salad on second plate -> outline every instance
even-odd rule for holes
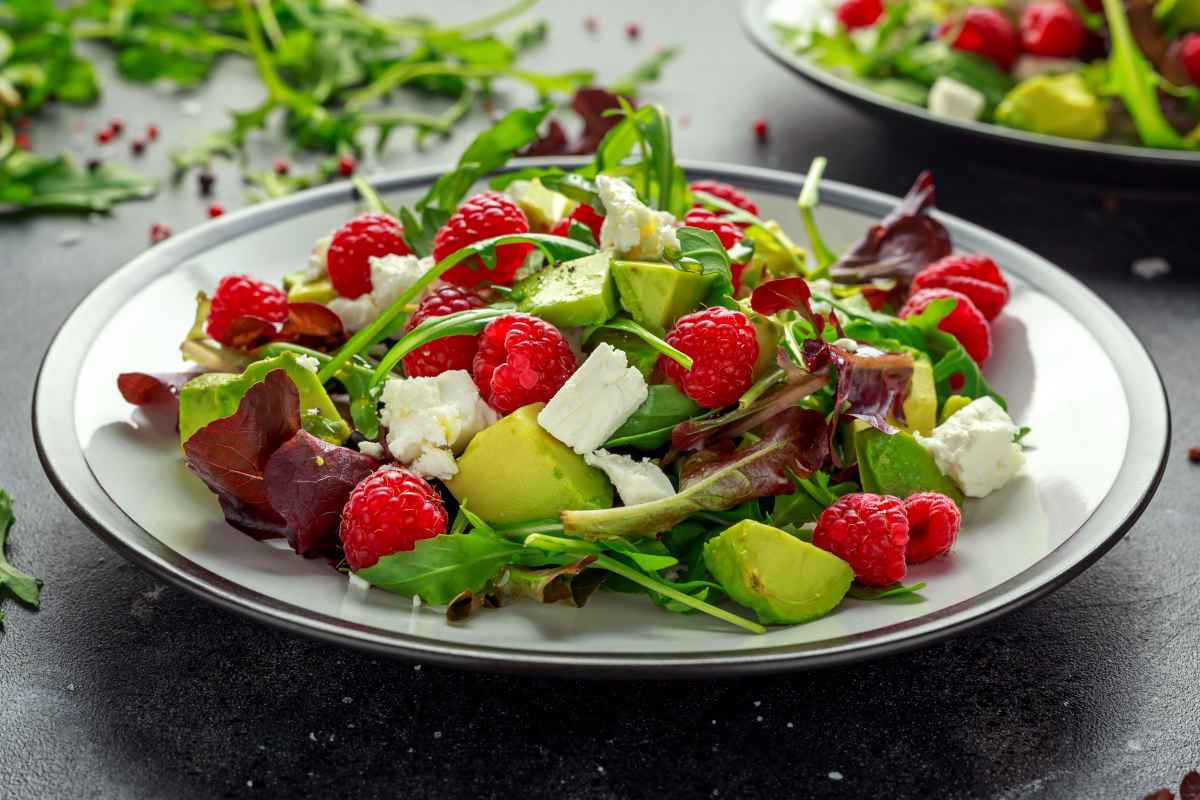
[[[925,107],[934,116],[964,122],[980,121],[1037,134],[1165,149],[1200,150],[1200,0],[1015,0],[1008,2],[969,0],[840,0],[831,14],[804,25],[780,24],[774,27],[784,44],[812,57],[819,65],[895,100]]]
[[[706,614],[747,630],[810,621],[834,611],[847,595],[859,601],[917,592],[924,584],[903,583],[911,565],[946,556],[959,534],[965,497],[984,497],[1014,478],[1024,463],[1019,432],[979,369],[992,352],[990,323],[1004,308],[1010,289],[991,258],[953,252],[947,230],[932,216],[933,178],[923,173],[901,203],[840,257],[824,244],[813,217],[823,160],[815,161],[797,205],[812,249],[803,249],[736,187],[711,181],[688,182],[673,156],[669,119],[660,108],[627,106],[589,164],[573,171],[545,166],[496,171],[537,136],[547,109],[514,111],[481,135],[413,207],[392,211],[362,180],[356,183],[368,209],[316,241],[309,263],[276,286],[239,273],[222,278],[210,298],[203,293],[182,353],[201,370],[182,374],[122,373],[118,387],[133,404],[174,406],[186,465],[215,493],[229,524],[258,538],[283,537],[300,556],[325,558],[355,581],[445,608],[451,621],[522,598],[582,606],[596,589],[643,594],[665,611]],[[730,610],[728,600],[751,611],[757,621]],[[490,190],[470,194],[490,174]]]

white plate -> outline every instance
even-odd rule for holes
[[[777,628],[757,637],[701,615],[666,614],[643,598],[600,593],[584,609],[521,603],[450,626],[438,611],[380,591],[355,589],[323,561],[301,559],[284,548],[255,541],[225,525],[214,496],[185,469],[176,440],[123,401],[114,384],[118,372],[181,370],[177,346],[190,324],[196,291],[211,289],[222,275],[237,271],[276,281],[305,262],[312,241],[355,213],[353,194],[344,183],[241,211],[158,245],[108,278],[75,309],[48,350],[35,390],[34,429],[44,467],[65,501],[89,526],[119,551],[155,573],[226,607],[302,632],[394,654],[479,668],[621,675],[690,675],[804,667],[861,658],[926,642],[1003,613],[1060,585],[1094,560],[1130,526],[1155,489],[1165,458],[1170,420],[1162,384],[1146,351],[1122,321],[1082,284],[1030,252],[968,223],[942,215],[958,249],[989,253],[1009,275],[1014,296],[994,329],[996,351],[985,370],[1019,422],[1032,427],[1026,474],[1000,492],[967,505],[965,527],[952,557],[912,569],[909,579],[928,581],[924,604],[886,604],[847,600],[833,615],[807,625]],[[691,178],[716,178],[747,188],[763,212],[800,231],[793,202],[803,179],[798,174],[692,163]],[[818,218],[833,246],[847,246],[897,202],[894,198],[827,182]],[[378,181],[381,192],[394,203],[411,202],[440,171],[427,171]]]
[[[1165,167],[1174,170],[1200,167],[1200,152],[1193,150],[1177,150],[1083,140],[1028,132],[981,121],[957,120],[933,115],[923,107],[888,97],[862,84],[841,76],[782,43],[772,25],[779,23],[804,28],[829,29],[837,24],[832,10],[837,6],[836,0],[744,0],[742,17],[744,27],[757,45],[781,64],[818,87],[873,113],[883,115],[894,121],[920,124],[973,138],[983,147],[1005,144],[1021,147],[1026,154],[1040,151],[1049,156],[1044,163],[1061,170],[1063,156],[1074,156],[1085,166],[1126,164],[1132,168],[1128,174],[1146,179],[1136,168]],[[1152,174],[1159,179],[1168,173],[1161,170]],[[1090,177],[1093,171],[1080,170]]]

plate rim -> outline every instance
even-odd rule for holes
[[[1141,340],[1109,306],[1078,280],[1021,245],[964,220],[937,211],[960,248],[984,250],[1022,268],[1010,269],[1064,307],[1103,345],[1112,344],[1136,360],[1124,366],[1110,354],[1131,410],[1154,409],[1154,413],[1130,414],[1129,444],[1113,485],[1095,511],[1065,541],[1033,565],[988,591],[925,617],[876,630],[816,643],[724,652],[569,654],[440,641],[346,621],[287,603],[229,581],[173,551],[127,516],[103,489],[88,466],[75,429],[75,405],[80,365],[90,345],[78,332],[103,326],[102,306],[117,307],[151,281],[183,264],[188,258],[230,238],[249,233],[294,215],[314,211],[357,197],[349,183],[337,183],[239,211],[168,240],[117,269],[81,299],[56,331],[40,364],[33,392],[32,423],[35,448],[48,479],[71,511],[102,540],[127,559],[176,586],[244,616],[302,634],[395,657],[479,670],[595,677],[701,677],[796,670],[842,664],[910,650],[973,628],[1037,599],[1062,586],[1097,560],[1128,531],[1153,497],[1166,467],[1171,425],[1169,402],[1157,365]],[[688,177],[717,179],[771,192],[798,192],[804,175],[772,169],[697,161],[683,161]],[[821,181],[823,204],[880,217],[899,198],[838,182]],[[382,174],[371,181],[382,194],[425,185],[447,170],[448,166]],[[581,159],[526,159],[519,165],[576,166]]]
[[[1073,154],[1143,165],[1182,167],[1200,169],[1200,152],[1087,141],[1017,130],[979,121],[958,120],[934,116],[922,107],[894,100],[818,66],[785,48],[773,35],[765,12],[776,0],[743,0],[741,18],[742,28],[759,48],[777,62],[819,88],[850,102],[873,106],[880,110],[905,116],[926,126],[945,129],[979,138],[991,139],[1059,154]]]

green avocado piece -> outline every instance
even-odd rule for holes
[[[743,520],[706,542],[703,553],[705,565],[732,599],[756,612],[759,621],[765,624],[799,624],[822,617],[838,605],[850,587],[854,574],[849,564],[830,553],[776,528],[751,520]]]
[[[213,421],[231,416],[236,413],[243,397],[251,387],[265,379],[269,372],[283,369],[296,386],[299,394],[302,427],[313,435],[334,444],[341,444],[350,436],[350,428],[338,412],[316,374],[300,364],[296,355],[290,352],[249,364],[242,374],[220,373],[207,373],[188,381],[181,389],[179,395],[179,426],[181,443],[185,443],[194,433]]]
[[[579,327],[603,323],[616,315],[618,308],[616,293],[611,273],[611,256],[605,251],[550,267],[527,278],[514,288],[523,298],[517,309],[539,317],[559,327]]]
[[[871,493],[891,495],[902,499],[920,492],[936,492],[946,495],[961,507],[964,495],[950,478],[942,474],[933,458],[910,433],[902,431],[890,435],[869,426],[854,429],[853,440],[863,490]]]
[[[1108,131],[1105,105],[1091,90],[1079,74],[1070,73],[1057,75],[1039,75],[1021,82],[1006,95],[997,108],[995,116],[996,123],[1009,127],[1043,134],[1087,140],[1100,139]]]
[[[603,472],[586,464],[584,459],[544,430],[536,421],[544,403],[523,406],[477,434],[457,461],[459,473],[444,484],[460,502],[466,501],[473,512],[489,523],[497,525],[557,517],[561,511],[610,508],[613,504],[613,487]]]
[[[931,434],[937,419],[937,396],[931,361],[925,353],[914,354],[913,371],[908,394],[902,406],[905,419],[904,429],[910,432],[915,431],[927,436]]]
[[[759,352],[754,367],[753,376],[756,380],[771,370],[777,368],[777,351],[779,344],[780,336],[775,324],[769,319],[762,317],[756,317],[751,321],[755,328]]]
[[[534,231],[549,231],[557,222],[565,217],[576,207],[577,203],[564,195],[547,188],[537,179],[522,183],[516,203],[525,214]]]
[[[288,290],[288,301],[292,303],[315,303],[325,305],[335,298],[337,294],[330,280],[326,277],[307,283],[293,283]]]
[[[662,334],[681,316],[694,310],[698,307],[708,287],[708,281],[703,275],[678,269],[669,264],[618,260],[612,262],[612,271],[622,306],[636,321],[657,334]]]
[[[948,397],[945,402],[938,420],[939,425],[944,423],[953,415],[971,403],[973,399],[964,395],[959,395],[955,394]]]

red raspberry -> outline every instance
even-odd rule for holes
[[[689,189],[694,192],[703,192],[720,198],[756,216],[758,215],[758,206],[737,188],[723,182],[703,180],[694,182],[689,185]]]
[[[397,552],[413,550],[417,541],[445,533],[447,526],[447,514],[441,498],[428,482],[408,470],[388,467],[374,472],[356,485],[342,510],[340,528],[340,537],[348,564],[356,572],[376,564],[381,557]]]
[[[925,492],[912,495],[903,502],[909,525],[909,541],[905,557],[909,564],[921,563],[946,554],[956,541],[961,522],[961,513],[956,504],[947,496],[934,492]]]
[[[442,338],[418,348],[403,358],[404,371],[409,377],[434,376],[450,370],[472,370],[474,358],[478,348],[478,335],[461,335]],[[405,330],[410,331],[426,319],[486,306],[486,302],[474,292],[453,286],[444,286],[427,295],[407,322]]]
[[[990,330],[986,319],[968,296],[954,290],[938,288],[932,288],[919,291],[911,295],[898,314],[902,319],[920,312],[932,301],[944,298],[952,298],[958,301],[955,309],[938,324],[939,329],[951,334],[960,342],[970,357],[978,364],[982,364],[990,355],[992,347]]]
[[[549,401],[578,367],[576,357],[559,330],[552,325],[528,314],[512,313],[492,321],[482,331],[473,366],[474,380],[486,402],[502,416],[528,404]]]
[[[950,255],[939,260],[921,270],[913,279],[910,289],[911,293],[930,288],[942,288],[954,290],[968,296],[989,322],[999,315],[1009,298],[1009,287],[993,260],[984,255]]]
[[[371,291],[370,257],[382,257],[390,254],[407,255],[412,253],[403,238],[403,227],[390,215],[367,211],[339,227],[333,235],[327,257],[327,270],[334,288],[340,296],[353,299]]]
[[[975,53],[991,60],[1002,70],[1007,72],[1020,51],[1020,41],[1009,19],[1000,11],[989,8],[976,7],[968,9],[960,18],[949,20],[942,25],[938,35],[943,38],[956,34],[950,44],[956,49]]]
[[[727,250],[743,239],[744,235],[741,229],[734,224],[723,219],[712,211],[704,208],[694,207],[687,212],[684,218],[684,225],[703,229],[715,232],[723,245]]]
[[[552,235],[563,236],[568,236],[570,222],[574,220],[588,226],[592,233],[594,241],[598,244],[600,240],[600,233],[604,220],[604,216],[600,215],[589,204],[581,204],[573,210],[569,216],[555,224],[551,230]]]
[[[873,25],[883,13],[883,6],[881,0],[846,0],[837,8],[836,17],[848,31]]]
[[[666,337],[669,344],[691,357],[694,363],[690,371],[672,359],[661,355],[660,363],[671,383],[704,408],[718,408],[734,403],[753,383],[753,368],[760,353],[755,328],[744,314],[720,307],[711,307],[680,317]]]
[[[1087,41],[1087,30],[1074,10],[1062,0],[1040,0],[1025,7],[1020,18],[1020,33],[1021,43],[1025,51],[1034,55],[1061,58],[1073,58],[1081,53]]]
[[[1180,38],[1172,47],[1193,84],[1200,86],[1200,33],[1189,33]]]
[[[247,276],[231,275],[222,278],[212,298],[206,329],[208,335],[222,344],[231,345],[230,326],[239,318],[247,317],[261,320],[273,324],[281,324],[286,320],[288,312],[288,302],[286,293],[272,285],[254,280]]]
[[[903,579],[906,572],[905,554],[909,541],[909,524],[902,501],[895,497],[863,493],[844,495],[823,511],[813,532],[812,544],[847,561],[854,570],[856,581],[867,586],[888,586]]]
[[[479,241],[502,235],[529,233],[530,227],[524,213],[506,197],[494,192],[483,192],[467,199],[435,236],[433,256],[438,262],[464,247]],[[497,247],[495,269],[488,269],[479,256],[473,256],[450,269],[442,277],[446,282],[465,287],[474,287],[485,281],[508,286],[533,246],[529,243],[515,243]]]

